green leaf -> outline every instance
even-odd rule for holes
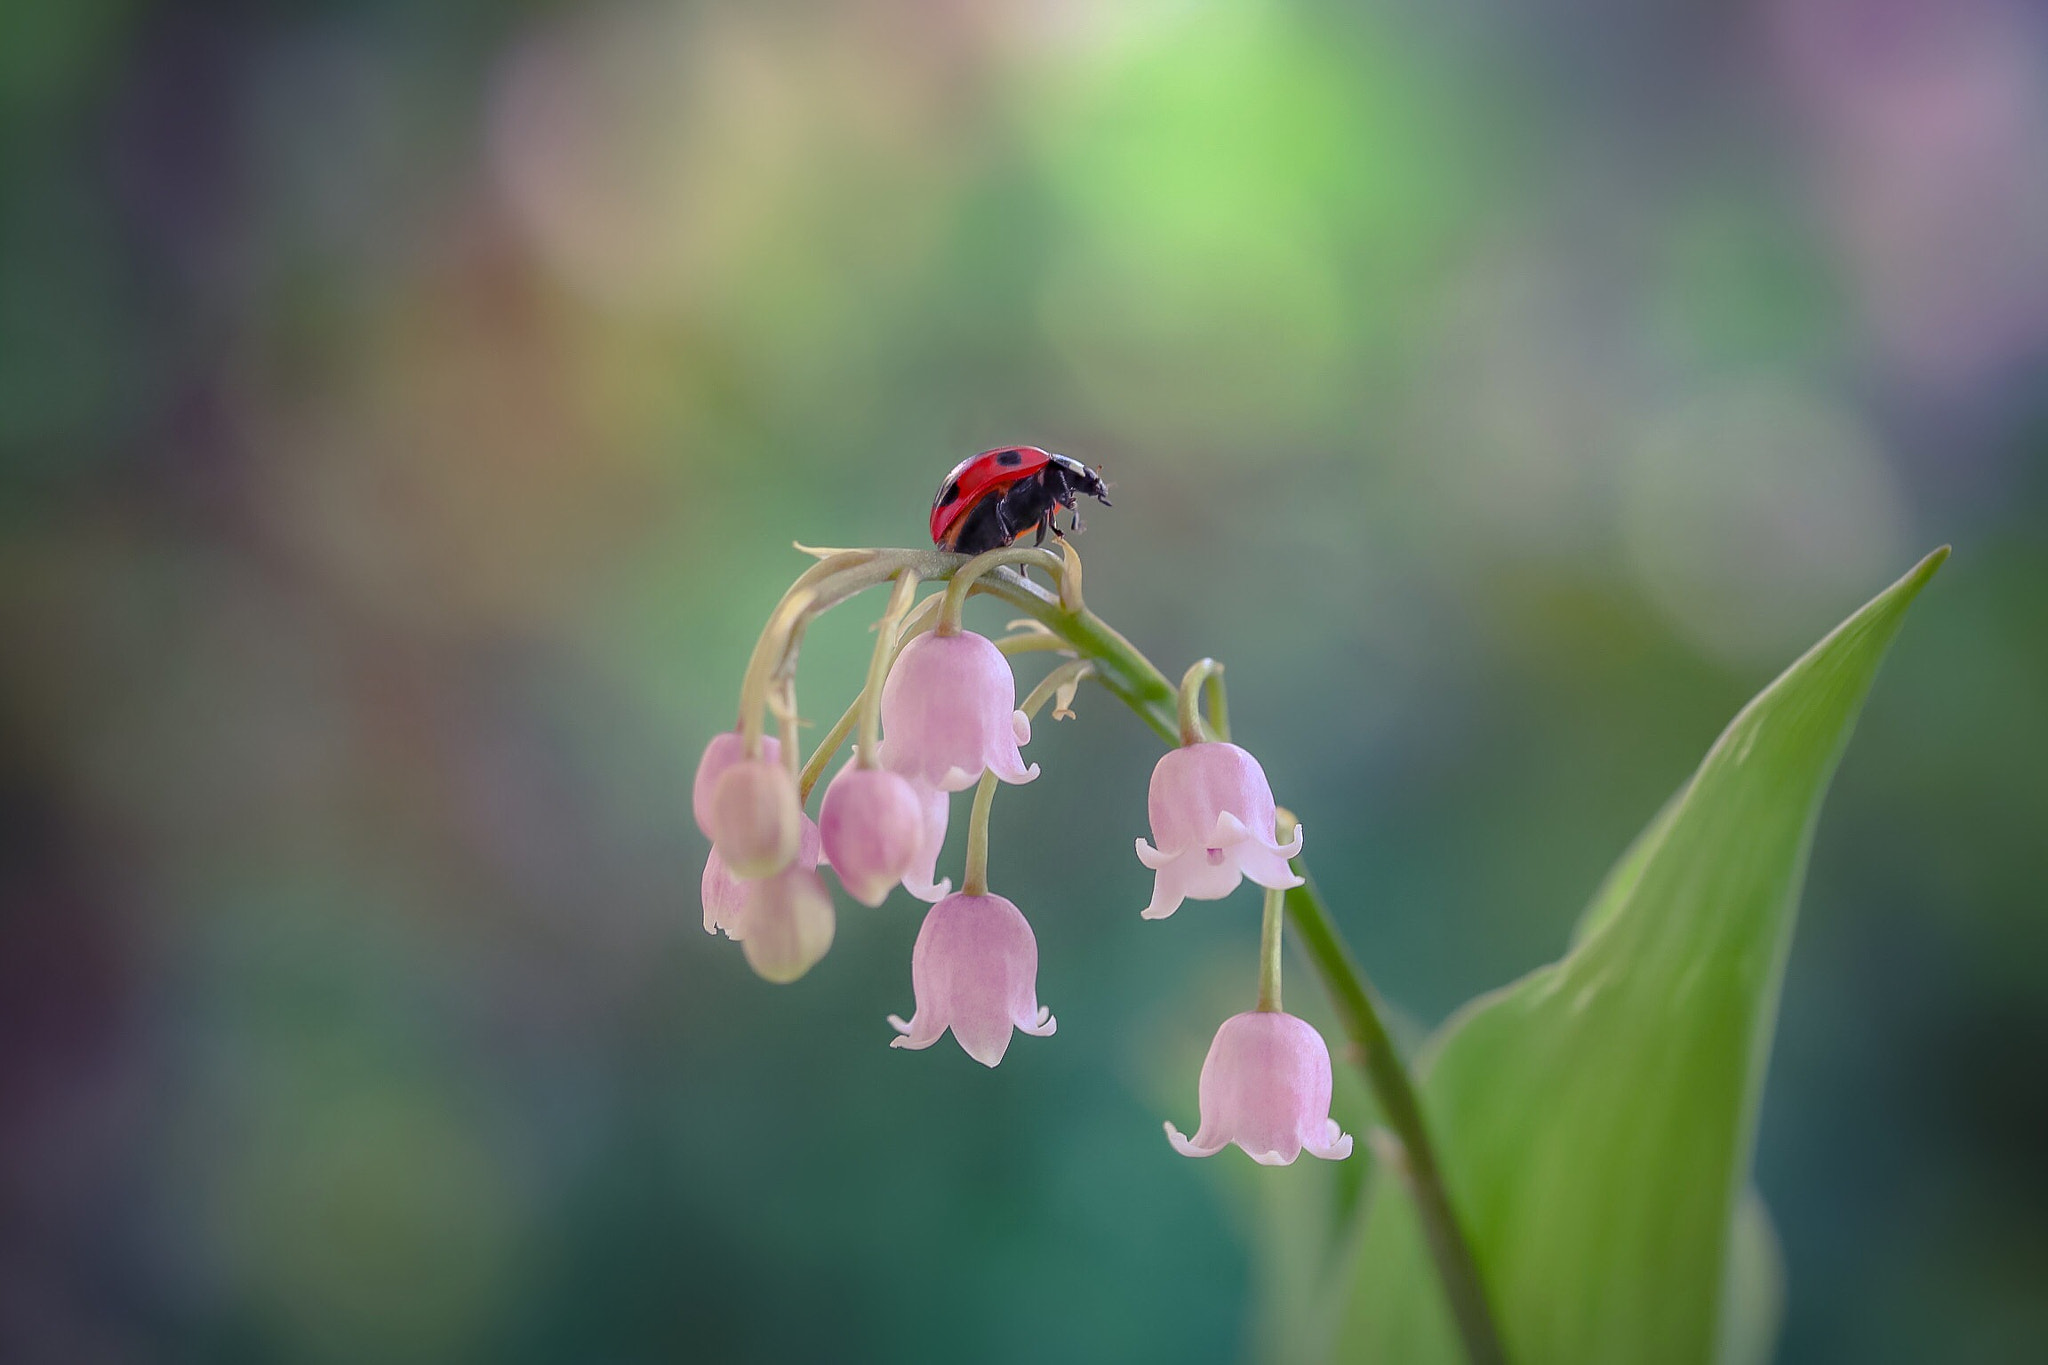
[[[1755,1125],[1790,936],[1819,804],[1877,668],[1910,602],[1946,557],[1944,547],[1842,624],[1741,710],[1689,781],[1624,855],[1588,908],[1566,957],[1464,1007],[1428,1047],[1421,1099],[1514,1365],[1757,1361],[1768,1358],[1782,1296],[1769,1220],[1748,1185]],[[1392,1182],[1380,1182],[1369,1210],[1337,1356],[1348,1361],[1453,1362],[1462,1357],[1407,1194]]]

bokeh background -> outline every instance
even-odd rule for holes
[[[1203,652],[1227,658],[1236,727],[1304,818],[1318,875],[1381,989],[1419,1026],[1555,954],[1596,880],[1750,692],[1931,546],[1957,546],[1888,663],[1823,817],[1789,976],[1757,1160],[1789,1271],[1782,1361],[2038,1360],[2048,1335],[2048,459],[2048,27],[2039,8],[1981,0],[938,3],[275,4],[77,0],[0,8],[0,1354],[15,1361],[1230,1360],[1271,1354],[1276,1273],[1261,1208],[1299,1174],[1173,1157],[1158,1124],[1193,1120],[1196,1066],[1217,1021],[1250,1002],[1256,897],[1140,923],[1148,733],[1099,692],[1032,744],[1044,778],[997,800],[993,881],[1032,915],[1059,1032],[985,1072],[954,1049],[890,1051],[920,906],[842,907],[837,946],[801,984],[771,988],[700,927],[687,787],[701,745],[731,720],[744,652],[807,543],[917,544],[939,475],[974,449],[1029,440],[1103,466],[1118,490],[1084,535],[1091,603],[1172,670]],[[857,686],[877,597],[816,628],[802,674],[810,713],[829,720]]]

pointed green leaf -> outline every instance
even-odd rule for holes
[[[1775,1250],[1760,1203],[1745,1206],[1756,1117],[1785,959],[1818,806],[1875,672],[1907,606],[1947,555],[1941,549],[1841,625],[1742,709],[1686,784],[1626,853],[1588,909],[1565,958],[1465,1007],[1430,1045],[1422,1101],[1514,1365],[1583,1365],[1754,1360],[1768,1356],[1778,1297]],[[1383,1182],[1369,1211],[1338,1358],[1396,1362],[1452,1362],[1462,1358],[1406,1193]]]

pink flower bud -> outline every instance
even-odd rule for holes
[[[817,871],[795,864],[772,876],[749,884],[744,919],[743,951],[754,972],[772,983],[787,984],[801,978],[829,949],[835,933],[835,916],[829,892]]]
[[[761,884],[734,876],[714,845],[707,860],[701,881],[704,927],[708,934],[723,929],[730,939],[737,941],[744,937],[746,911],[753,888]],[[821,845],[819,826],[803,815],[796,867],[813,870],[820,861]]]
[[[706,838],[713,838],[710,822],[712,793],[718,780],[727,769],[743,758],[743,740],[738,730],[717,734],[708,744],[700,761],[693,784],[693,811],[696,822]],[[780,748],[778,740],[772,736],[763,736],[761,758],[770,763],[779,762]]]
[[[937,861],[943,849],[949,822],[949,793],[913,782],[921,804],[923,832],[919,848],[902,880],[903,887],[916,898],[931,903],[943,899],[951,890],[951,879],[936,880]]]
[[[1038,1037],[1053,1035],[1057,1021],[1037,1002],[1035,988],[1038,954],[1032,927],[1014,904],[1001,896],[954,894],[943,898],[928,912],[913,949],[912,974],[916,1009],[910,1023],[892,1014],[888,1021],[902,1036],[892,1040],[892,1046],[919,1049],[930,1046],[949,1028],[970,1057],[992,1068],[999,1063],[1010,1044],[1013,1027]]]
[[[713,787],[708,823],[715,846],[732,872],[743,879],[763,878],[784,869],[794,860],[799,846],[802,814],[794,781],[781,763],[763,760],[741,760],[728,766]]]
[[[1329,1053],[1319,1033],[1303,1019],[1281,1012],[1249,1012],[1232,1016],[1218,1029],[1199,1078],[1200,1128],[1192,1140],[1182,1135],[1169,1120],[1163,1127],[1176,1151],[1191,1157],[1211,1156],[1233,1141],[1261,1165],[1290,1165],[1304,1149],[1318,1158],[1340,1160],[1349,1157],[1354,1142],[1329,1115],[1333,1078]]]
[[[901,651],[885,682],[881,702],[886,765],[916,782],[950,792],[974,786],[986,768],[1008,783],[1024,783],[1038,776],[1037,765],[1025,766],[1018,747],[1030,739],[1029,721],[1016,707],[1015,680],[1007,660],[991,641],[972,632],[951,636],[921,634]]]
[[[917,789],[906,778],[882,768],[862,769],[850,761],[834,778],[823,797],[819,825],[831,865],[850,894],[865,905],[878,906],[911,869],[925,839],[925,810]]]
[[[1151,779],[1148,804],[1155,848],[1141,838],[1135,842],[1139,860],[1156,873],[1154,894],[1142,917],[1163,918],[1175,912],[1185,898],[1219,900],[1234,891],[1245,876],[1267,888],[1289,888],[1302,884],[1286,864],[1303,847],[1300,827],[1285,847],[1276,840],[1276,807],[1268,781],[1256,759],[1241,747],[1221,742],[1204,742],[1171,750],[1158,761]]]

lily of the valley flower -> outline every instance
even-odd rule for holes
[[[742,878],[763,878],[789,867],[798,853],[803,817],[795,781],[782,763],[768,759],[748,760],[743,758],[728,765],[713,785],[707,822],[712,840],[732,872]]]
[[[1262,1165],[1291,1164],[1303,1150],[1319,1158],[1339,1160],[1349,1157],[1354,1142],[1329,1115],[1332,1086],[1331,1061],[1324,1040],[1308,1022],[1281,1011],[1243,1012],[1226,1020],[1217,1033],[1201,1071],[1199,1085],[1200,1127],[1191,1140],[1166,1121],[1164,1130],[1176,1151],[1191,1157],[1210,1156],[1233,1142]]]
[[[715,735],[703,753],[693,783],[693,814],[701,832],[708,838],[712,838],[711,817],[712,796],[717,783],[727,769],[744,759],[743,737],[737,729]],[[770,763],[780,762],[780,746],[776,736],[763,735],[761,758]]]
[[[911,780],[883,768],[862,768],[851,760],[829,784],[821,805],[819,825],[829,862],[851,896],[865,904],[878,907],[894,885],[905,879],[919,859],[926,839],[925,801]]]
[[[1030,738],[1030,722],[1016,707],[1015,681],[1009,662],[990,640],[971,631],[953,635],[922,634],[903,648],[889,673],[880,698],[884,763],[895,771],[926,786],[949,792],[973,786],[987,769],[1011,784],[1031,781],[1039,774],[1037,765],[1024,765],[1019,747]]]
[[[748,897],[744,915],[742,946],[747,960],[758,975],[771,982],[785,985],[800,978],[826,953],[834,938],[836,919],[829,890],[816,870],[793,864],[774,875],[748,884]]]
[[[704,928],[707,933],[715,933],[722,929],[730,939],[737,941],[745,937],[746,912],[754,889],[761,885],[760,881],[742,879],[734,875],[714,844],[707,859],[701,881]],[[815,870],[821,859],[820,827],[806,816],[802,818],[798,852],[794,867]]]
[[[913,949],[912,974],[916,1009],[910,1022],[891,1014],[889,1021],[901,1035],[891,1046],[918,1049],[934,1044],[949,1027],[964,1050],[977,1061],[994,1068],[1004,1056],[1015,1028],[1036,1036],[1051,1036],[1057,1022],[1036,998],[1037,946],[1030,924],[1014,904],[1001,896],[959,894],[947,896],[929,910]]]
[[[1254,756],[1232,743],[1208,741],[1173,749],[1160,759],[1151,778],[1148,803],[1154,844],[1136,840],[1138,859],[1156,873],[1153,896],[1142,917],[1156,919],[1172,915],[1185,899],[1218,900],[1235,891],[1244,876],[1269,889],[1300,886],[1287,861],[1302,850],[1300,827],[1286,846],[1276,839],[1276,807],[1268,780]]]

